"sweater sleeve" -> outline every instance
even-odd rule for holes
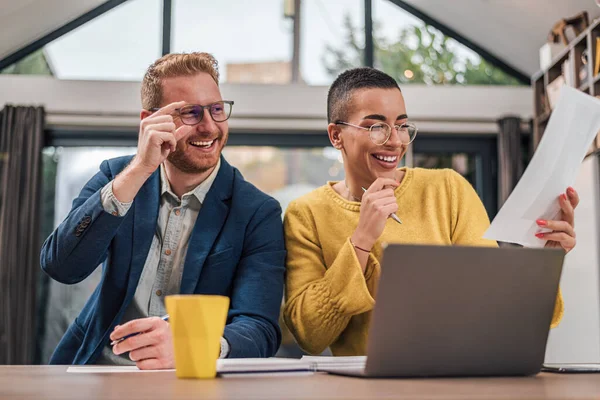
[[[366,284],[366,279],[373,273],[378,263],[374,256],[370,253],[365,276],[364,276],[355,252],[347,238],[330,267],[325,264],[321,245],[312,216],[307,206],[292,202],[287,209],[284,221],[284,228],[287,252],[286,269],[286,303],[284,309],[284,317],[286,324],[302,348],[310,354],[319,354],[334,342],[345,329],[351,317],[372,310],[375,302]]]
[[[498,247],[497,243],[493,240],[484,239],[483,236],[490,224],[489,218],[481,200],[469,182],[459,174],[453,170],[448,169],[446,182],[451,196],[451,235],[452,244],[458,245],[471,246]]]
[[[448,170],[447,184],[452,195],[451,207],[452,211],[452,243],[460,245],[481,246],[498,247],[496,241],[484,239],[483,236],[490,224],[488,215],[482,203],[477,194],[469,182],[459,174],[452,170]],[[560,287],[556,299],[554,311],[551,323],[551,328],[557,327],[562,319],[564,312],[564,304]]]

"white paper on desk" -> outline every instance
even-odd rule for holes
[[[484,235],[484,238],[520,244],[527,247],[543,247],[546,241],[534,236],[540,229],[536,223],[536,219],[555,219],[560,211],[558,196],[566,191],[567,187],[574,184],[580,165],[600,128],[600,100],[567,86],[563,86],[558,102],[551,116],[541,141],[532,159],[520,180]]]
[[[326,371],[331,368],[338,370],[343,369],[351,369],[364,368],[366,364],[367,356],[303,356],[301,360],[313,364],[314,371]]]
[[[97,365],[91,366],[70,366],[66,369],[68,373],[123,373],[156,372],[171,372],[175,371],[174,369],[164,370],[141,370],[136,366],[113,366],[109,365],[105,366]]]
[[[303,360],[288,358],[241,358],[239,359],[219,359],[217,362],[217,372],[220,374],[258,373],[276,373],[299,372],[312,372],[314,368],[312,364]]]
[[[222,374],[263,373],[313,372],[314,364],[297,359],[279,358],[245,358],[241,359],[221,359],[217,360],[217,373]],[[141,370],[135,366],[111,366],[95,365],[93,366],[70,366],[67,370],[68,373],[124,373],[174,371],[174,369],[166,370]]]

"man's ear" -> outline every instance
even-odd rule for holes
[[[142,120],[148,117],[153,114],[153,112],[143,109],[140,112],[140,120]]]
[[[341,130],[338,124],[330,123],[327,128],[329,139],[333,147],[339,150],[341,150],[343,146],[343,142],[341,136]]]

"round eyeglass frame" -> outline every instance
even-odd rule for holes
[[[191,126],[199,124],[203,120],[204,116],[204,109],[208,109],[210,115],[213,121],[218,123],[227,121],[230,117],[233,109],[234,101],[223,100],[211,103],[207,105],[189,104],[174,110],[177,116],[182,122],[185,125]],[[212,107],[217,104],[229,104],[229,111],[225,119],[220,120],[216,120],[212,112]],[[197,122],[186,122],[186,118],[181,115],[181,110],[189,109],[195,108],[199,110],[197,114],[199,116]],[[155,112],[161,109],[159,108],[151,108],[149,111]]]
[[[344,125],[353,127],[368,131],[370,139],[374,144],[378,145],[382,145],[386,144],[390,137],[393,128],[388,124],[384,122],[379,122],[374,124],[369,127],[364,127],[346,122],[342,121],[336,121],[335,124],[338,125]],[[401,140],[401,144],[408,145],[413,142],[416,137],[418,133],[418,129],[416,125],[412,123],[407,122],[400,125],[394,125],[394,129],[398,130],[405,126],[412,127],[415,132],[412,138],[407,142]],[[374,134],[373,128],[378,126],[387,127],[387,132],[385,136],[385,140],[381,141],[377,141],[373,138]]]

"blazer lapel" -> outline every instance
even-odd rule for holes
[[[133,205],[134,217],[134,226],[132,243],[133,253],[128,283],[127,294],[125,304],[128,304],[135,291],[153,240],[158,220],[159,207],[160,201],[160,185],[159,170],[157,169],[144,184],[137,195]]]
[[[221,155],[221,166],[213,184],[208,193],[198,215],[189,243],[184,266],[180,289],[180,294],[192,294],[196,288],[202,269],[204,263],[217,238],[221,231],[229,213],[229,199],[231,198],[234,175],[232,168]]]

